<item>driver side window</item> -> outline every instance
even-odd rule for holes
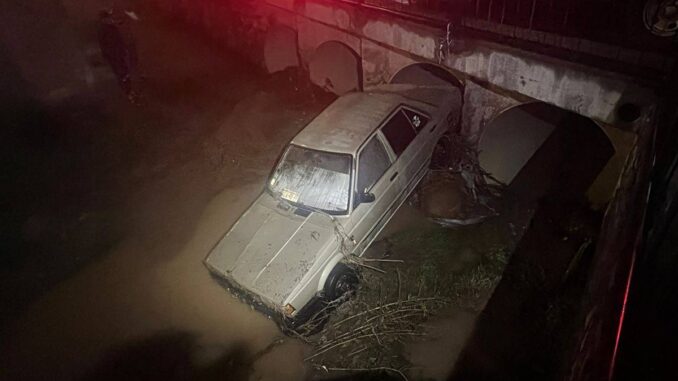
[[[375,184],[388,168],[391,164],[390,159],[381,141],[380,141],[375,134],[365,146],[359,155],[359,163],[357,183],[357,191],[362,192],[369,189]]]

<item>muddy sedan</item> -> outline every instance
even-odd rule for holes
[[[229,288],[271,316],[295,325],[305,320],[319,302],[338,298],[355,286],[357,278],[351,265],[353,256],[361,256],[427,172],[434,149],[443,137],[459,120],[461,102],[459,89],[452,87],[436,86],[384,85],[365,92],[347,94],[337,99],[296,136],[284,150],[262,193],[212,250],[204,262],[209,270]]]

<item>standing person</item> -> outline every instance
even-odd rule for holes
[[[138,19],[135,13],[126,11],[122,12],[114,8],[101,11],[99,15],[99,21],[98,36],[101,53],[108,63],[116,76],[123,91],[131,103],[135,104],[139,104],[140,95],[135,87],[138,77],[138,65],[136,46],[129,25],[130,20],[137,21]]]

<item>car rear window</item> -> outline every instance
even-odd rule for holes
[[[400,156],[416,136],[416,132],[411,123],[407,115],[400,109],[382,128],[382,132],[383,132],[396,155]]]
[[[408,109],[403,109],[403,111],[417,133],[427,124],[429,119],[424,115]]]

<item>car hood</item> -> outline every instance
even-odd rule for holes
[[[264,192],[243,215],[215,247],[205,260],[207,267],[213,272],[225,278],[240,287],[255,294],[272,306],[281,307],[287,297],[301,281],[322,253],[324,248],[337,240],[331,220],[328,216],[318,213],[311,213],[306,216],[294,214],[295,208],[290,206],[286,211],[268,194]]]

